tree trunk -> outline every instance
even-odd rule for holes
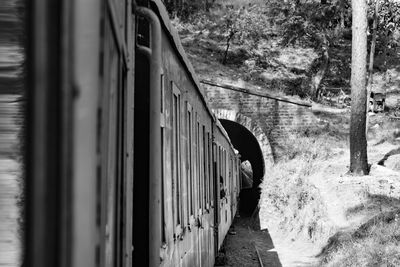
[[[228,51],[229,51],[230,43],[235,33],[233,32],[235,31],[231,31],[227,39],[226,46],[226,50],[225,50],[222,62],[223,65],[225,65],[227,61]]]
[[[368,133],[369,119],[369,117],[368,112],[371,99],[370,98],[370,94],[372,89],[373,81],[373,68],[375,52],[376,43],[377,35],[377,17],[379,6],[379,1],[375,0],[375,6],[373,20],[373,33],[371,43],[370,53],[369,64],[368,83],[367,84],[367,104],[366,125],[366,134]]]
[[[316,100],[318,100],[320,95],[320,89],[322,81],[324,78],[329,65],[329,59],[328,52],[326,51],[324,51],[324,62],[321,67],[316,74],[312,77],[313,97]]]
[[[350,173],[357,175],[364,175],[368,174],[367,150],[367,144],[365,132],[367,95],[366,88],[366,78],[367,48],[367,5],[366,0],[352,0],[352,48],[351,97],[352,101],[351,110],[350,133]]]
[[[320,67],[316,74],[312,76],[311,80],[312,94],[313,99],[316,100],[319,98],[320,92],[320,86],[324,78],[329,66],[329,50],[330,44],[328,39],[325,34],[320,34],[323,36],[317,36],[320,41],[322,45],[322,53],[321,57],[323,61],[323,62]]]

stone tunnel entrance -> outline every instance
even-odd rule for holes
[[[254,210],[257,206],[259,200],[260,192],[259,186],[264,176],[265,168],[263,153],[257,138],[247,128],[236,122],[224,119],[219,119],[222,125],[228,134],[234,147],[238,150],[241,156],[241,162],[247,161],[251,164],[253,183],[251,188],[243,188],[240,194],[240,206],[239,210],[242,215],[251,215]]]

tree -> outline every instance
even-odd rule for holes
[[[181,19],[186,20],[190,18],[188,17],[195,16],[198,12],[203,11],[208,12],[210,8],[211,8],[215,1],[216,0],[165,0],[163,1],[169,13],[171,18],[178,17]]]
[[[379,10],[379,0],[375,0],[375,5],[373,19],[373,30],[371,44],[369,60],[368,78],[367,87],[367,104],[366,125],[366,133],[368,133],[369,118],[368,114],[370,99],[370,94],[372,89],[373,81],[373,72],[374,60],[376,43],[377,35],[377,24],[378,20],[377,18]]]
[[[351,76],[351,97],[352,101],[351,110],[350,133],[350,173],[357,175],[364,175],[368,174],[367,149],[366,132],[365,134],[366,124],[366,106],[367,98],[366,83],[367,49],[367,5],[366,0],[352,0],[352,53]]]
[[[334,68],[336,55],[332,53],[332,50],[340,46],[340,42],[343,38],[345,23],[350,17],[347,11],[349,8],[348,0],[335,0],[331,1],[313,1],[291,2],[297,7],[293,8],[289,8],[285,5],[279,2],[275,4],[270,15],[277,17],[276,22],[281,26],[282,32],[282,45],[300,44],[309,47],[313,47],[318,54],[318,56],[314,61],[307,75],[309,77],[303,81],[302,87],[308,88],[308,95],[313,99],[318,101],[324,88],[323,84],[330,73],[332,62]]]

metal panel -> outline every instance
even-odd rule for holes
[[[63,1],[36,0],[28,3],[28,31],[27,74],[30,87],[28,91],[27,119],[26,192],[26,246],[25,261],[27,266],[64,266],[69,265],[70,255],[70,217],[71,209],[70,202],[71,192],[70,167],[71,129],[71,111],[72,90],[68,83],[69,49],[67,40],[69,36],[69,25],[66,24],[69,13],[69,5]]]
[[[102,112],[103,116],[101,126],[102,131],[101,140],[101,160],[102,184],[102,205],[103,213],[101,229],[104,232],[102,242],[103,247],[102,254],[104,266],[115,266],[119,261],[119,234],[119,210],[120,206],[119,199],[119,189],[118,187],[121,182],[122,177],[119,166],[119,156],[121,144],[121,140],[123,140],[123,131],[120,124],[121,121],[120,116],[125,112],[120,112],[121,104],[119,100],[123,85],[121,78],[121,74],[122,70],[120,60],[119,47],[111,26],[112,22],[107,15],[105,25],[104,46],[104,65],[105,67],[103,85],[104,83],[103,93]]]
[[[73,61],[71,65],[72,78],[71,85],[77,93],[74,100],[73,123],[73,168],[71,173],[73,182],[73,194],[72,201],[73,209],[72,242],[72,266],[86,266],[91,267],[98,266],[96,259],[96,249],[99,245],[98,231],[96,227],[97,175],[97,160],[96,156],[98,92],[99,80],[100,28],[100,2],[96,0],[74,1],[72,16],[73,34],[71,42],[73,49],[72,55]]]

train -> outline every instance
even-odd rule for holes
[[[25,152],[25,242],[23,266],[86,266],[212,266],[232,223],[238,208],[241,185],[240,156],[233,146],[226,132],[208,105],[195,74],[161,0],[30,0],[26,8],[26,124],[24,144]]]

